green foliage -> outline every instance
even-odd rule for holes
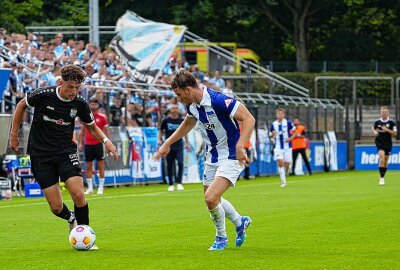
[[[7,0],[0,0],[0,27],[3,27],[7,29],[9,33],[14,32],[18,32],[20,33],[25,32],[25,26],[31,22],[30,20],[32,16],[40,16],[42,13],[43,0],[23,0],[19,1]]]
[[[80,0],[66,0],[61,2],[61,4],[57,1],[48,0],[44,0],[44,10],[46,10],[46,14],[45,18],[41,17],[37,17],[31,24],[36,26],[39,25],[43,25],[47,26],[51,25],[56,26],[74,26],[72,25],[83,26],[88,25],[89,23],[88,2]]]

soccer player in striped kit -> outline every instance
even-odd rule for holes
[[[290,166],[292,162],[292,147],[291,142],[296,135],[295,128],[291,121],[285,119],[285,109],[281,108],[276,109],[276,114],[277,120],[272,123],[270,130],[270,137],[274,139],[275,143],[274,152],[274,160],[276,160],[278,164],[278,169],[281,181],[281,187],[286,187],[287,184],[286,179],[286,174],[289,170]]]
[[[180,101],[187,105],[187,114],[182,124],[164,143],[155,155],[155,160],[167,155],[172,144],[187,134],[197,124],[206,142],[206,163],[203,182],[204,188],[204,198],[212,220],[216,228],[216,237],[209,250],[224,250],[228,242],[225,225],[225,217],[231,220],[236,228],[236,246],[240,246],[244,243],[246,236],[246,230],[251,222],[250,216],[240,216],[231,203],[221,196],[229,187],[234,186],[241,173],[251,160],[246,156],[245,145],[250,138],[255,125],[255,119],[243,104],[233,98],[226,96],[219,92],[210,89],[202,85],[198,85],[193,75],[188,70],[180,70],[173,81],[171,87]],[[242,131],[240,131],[238,121],[242,122]]]

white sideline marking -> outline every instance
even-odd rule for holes
[[[140,197],[165,195],[169,196],[173,195],[177,195],[183,193],[187,193],[193,191],[202,191],[203,187],[200,188],[192,189],[176,192],[170,192],[164,191],[151,193],[133,194],[128,194],[109,196],[92,196],[88,197],[90,202],[92,200],[107,199],[119,198],[130,197]],[[47,205],[47,202],[38,202],[36,203],[25,203],[21,204],[9,205],[0,206],[0,209],[9,208],[21,207],[28,206]],[[275,185],[277,182],[268,181],[267,183],[260,183],[240,186],[239,189],[260,186]],[[290,181],[290,177],[288,183],[291,185],[301,183],[306,183],[312,181],[312,182],[316,181],[320,181],[321,179],[316,178],[303,181]],[[341,176],[337,177],[334,177],[334,179],[345,179],[350,177],[348,176]],[[395,175],[400,174],[400,172],[393,171],[390,173]],[[69,200],[64,200],[64,202],[73,202],[70,198]],[[276,175],[271,177],[277,177]],[[273,194],[271,193],[265,193],[268,194]],[[263,192],[259,194],[264,194]],[[308,176],[304,176],[305,178]],[[330,194],[332,193],[327,193]]]

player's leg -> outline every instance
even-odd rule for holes
[[[57,167],[60,177],[61,181],[65,182],[72,199],[74,203],[75,216],[78,224],[89,225],[89,208],[84,194],[83,179],[81,174],[81,170],[77,154],[73,153],[74,154],[64,154],[60,156],[57,163]]]
[[[284,151],[284,162],[285,172],[287,175],[290,169],[291,164],[293,160],[292,159],[292,150],[291,148],[289,149],[282,150]]]
[[[295,175],[295,170],[297,159],[299,153],[299,149],[295,149],[294,151],[293,149],[293,158],[292,171],[292,175]]]
[[[305,164],[308,171],[309,175],[312,175],[312,171],[311,168],[310,163],[306,154],[306,149],[299,149],[300,153]],[[296,159],[293,160],[293,165],[292,165],[294,169],[295,165]]]
[[[84,193],[83,180],[81,176],[73,176],[69,178],[65,181],[65,182],[69,192],[74,203],[75,216],[78,224],[89,225],[89,208]]]
[[[105,158],[104,154],[105,152],[104,151],[103,144],[99,144],[97,145],[96,146],[96,157],[99,174],[99,184],[97,194],[98,194],[102,195],[104,190],[105,174],[105,169],[104,158]]]
[[[104,191],[105,175],[105,165],[104,160],[98,160],[97,162],[99,174],[99,184],[97,194],[98,194],[102,195]]]
[[[176,158],[178,165],[178,171],[176,175],[176,179],[177,187],[178,191],[180,191],[184,190],[184,188],[182,184],[182,179],[184,166],[184,162],[183,149],[179,150],[177,150],[176,157]]]
[[[31,169],[35,179],[42,189],[49,206],[52,213],[57,216],[68,221],[70,225],[70,229],[72,229],[72,225],[75,219],[73,214],[63,202],[62,198],[61,191],[59,184],[59,176],[57,172],[54,167],[53,157],[47,158],[40,158],[31,156]]]
[[[274,152],[274,159],[277,163],[278,167],[278,171],[281,181],[281,187],[285,187],[286,185],[286,174],[284,164],[284,155],[283,150],[277,149],[275,149]]]
[[[385,151],[386,150],[380,149],[378,150],[379,160],[379,168],[380,178],[379,183],[380,185],[384,185],[385,183],[384,177],[387,169],[387,161],[389,156],[386,156]]]
[[[175,151],[173,150],[171,150],[166,157],[167,167],[168,182],[169,188],[168,186],[168,191],[174,191],[173,180],[174,171],[175,161]]]
[[[85,145],[85,150],[86,170],[86,175],[87,189],[85,193],[86,194],[92,194],[93,192],[93,161],[95,157],[94,156],[93,147],[90,145]]]
[[[216,229],[216,236],[215,240],[213,244],[208,250],[221,250],[225,249],[228,240],[227,239],[226,229],[225,222],[225,211],[220,201],[223,193],[228,189],[231,184],[229,180],[223,177],[217,176],[211,184],[206,190],[204,196],[205,202],[210,213],[210,216],[213,222]]]

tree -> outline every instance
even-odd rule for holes
[[[18,32],[20,33],[25,32],[25,26],[27,22],[30,22],[30,18],[34,16],[38,16],[42,14],[42,10],[43,0],[24,0],[20,1],[6,0],[0,0],[0,27],[6,28],[10,32]]]
[[[284,32],[293,42],[296,49],[296,62],[298,71],[303,72],[308,72],[309,68],[310,54],[310,29],[315,21],[315,17],[318,12],[324,9],[326,10],[330,6],[332,1],[326,0],[284,0],[280,1],[272,0],[258,0],[256,3],[255,8],[267,16],[271,22]]]

